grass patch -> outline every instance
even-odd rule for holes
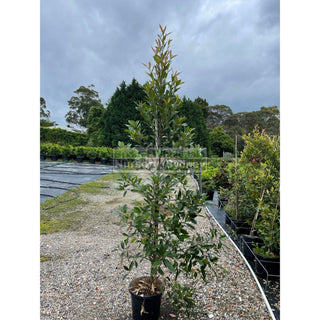
[[[116,182],[121,176],[119,172],[113,172],[94,181],[85,184],[73,189],[71,189],[55,198],[50,199],[40,204],[40,234],[47,234],[67,230],[78,230],[84,220],[84,214],[82,210],[83,206],[88,205],[90,201],[84,199],[83,194],[104,194],[107,189],[111,187],[111,182]]]

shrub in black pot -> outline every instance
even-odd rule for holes
[[[69,160],[72,153],[72,148],[74,148],[70,145],[66,145],[61,147],[61,152],[62,158],[64,161],[68,161]]]
[[[83,146],[77,146],[76,148],[75,146],[74,153],[76,157],[77,162],[81,163],[82,162],[83,162],[86,152],[86,148]]]
[[[173,58],[169,45],[172,40],[167,40],[166,28],[161,28],[156,44],[154,60],[156,64],[147,66],[150,79],[144,86],[147,101],[139,103],[137,107],[146,126],[151,131],[146,138],[140,121],[129,121],[128,131],[132,140],[142,146],[147,145],[154,151],[155,157],[145,162],[144,174],[148,177],[143,179],[137,171],[123,170],[119,188],[124,191],[124,196],[128,190],[141,194],[142,200],[135,202],[133,207],[125,205],[119,208],[124,230],[122,234],[124,238],[119,247],[125,271],[130,272],[134,267],[138,268],[141,261],[148,261],[150,266],[147,289],[151,294],[163,291],[163,285],[158,283],[157,278],[165,279],[167,297],[175,308],[179,310],[183,308],[185,314],[190,318],[191,309],[195,304],[193,297],[194,289],[187,284],[179,282],[179,274],[191,280],[200,276],[202,280],[206,280],[207,267],[212,269],[218,260],[216,255],[222,246],[221,239],[215,230],[211,229],[206,233],[200,234],[195,231],[196,219],[202,210],[204,205],[205,199],[196,188],[191,190],[188,185],[190,181],[188,169],[184,161],[174,161],[170,154],[170,150],[174,151],[178,148],[187,148],[192,143],[192,130],[184,123],[185,118],[178,116],[178,111],[182,106],[182,101],[176,93],[181,83],[177,73],[173,74],[168,79],[168,74],[171,70],[170,65]],[[134,309],[134,315],[154,320],[157,314],[150,318],[140,297],[140,308]],[[143,298],[139,293],[138,281],[131,282],[130,290]]]
[[[59,156],[61,153],[61,146],[57,144],[51,144],[49,147],[48,153],[51,158],[52,161],[57,161],[59,157]]]
[[[86,157],[88,158],[90,163],[95,163],[95,162],[97,155],[97,149],[94,147],[87,147],[86,150]]]

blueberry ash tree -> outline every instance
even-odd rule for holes
[[[179,115],[182,102],[177,93],[182,83],[178,72],[173,72],[171,66],[174,56],[170,48],[171,39],[165,28],[160,27],[160,33],[155,41],[153,61],[145,65],[147,69],[148,81],[144,86],[147,98],[144,102],[137,105],[144,122],[150,130],[145,134],[141,121],[129,121],[128,132],[134,142],[142,146],[148,145],[154,156],[146,163],[147,179],[142,179],[139,175],[129,171],[123,171],[119,189],[124,190],[124,196],[128,190],[142,194],[143,201],[135,200],[134,207],[130,208],[126,205],[120,207],[120,213],[126,229],[123,233],[124,239],[121,243],[121,255],[124,268],[129,273],[134,267],[138,268],[140,263],[146,260],[150,263],[150,287],[147,295],[152,295],[159,291],[156,287],[158,277],[165,281],[167,296],[173,306],[184,311],[189,315],[195,303],[193,296],[193,289],[188,284],[179,282],[179,276],[183,275],[190,280],[200,278],[205,281],[208,268],[212,268],[218,262],[217,253],[222,246],[221,239],[216,230],[201,234],[196,232],[197,217],[201,215],[205,197],[197,190],[190,189],[188,171],[183,161],[173,161],[168,150],[175,150],[189,147],[192,143],[193,130],[185,124],[185,118]]]

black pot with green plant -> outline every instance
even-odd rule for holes
[[[94,147],[87,147],[86,154],[87,158],[89,159],[89,163],[95,163],[97,155],[97,149]]]
[[[165,282],[167,297],[170,302],[177,310],[181,310],[190,318],[191,310],[195,303],[193,296],[194,289],[186,282],[179,282],[179,275],[184,275],[186,279],[196,279],[199,275],[205,282],[207,268],[212,268],[219,258],[215,257],[222,245],[216,230],[211,229],[205,235],[195,232],[196,219],[202,210],[206,198],[201,195],[199,190],[188,188],[190,177],[185,161],[178,161],[170,156],[170,149],[174,151],[179,147],[187,147],[190,143],[193,135],[191,129],[185,125],[185,118],[178,116],[178,111],[182,105],[182,101],[176,94],[182,81],[178,77],[178,72],[173,73],[168,77],[171,70],[170,65],[174,57],[169,48],[171,40],[167,39],[166,29],[160,26],[161,32],[158,36],[154,50],[154,57],[155,65],[146,65],[150,79],[144,86],[146,94],[146,102],[142,102],[137,106],[144,122],[151,130],[152,136],[151,146],[154,156],[146,161],[143,173],[148,176],[144,180],[138,173],[124,170],[119,185],[119,189],[124,191],[124,196],[128,190],[142,195],[142,200],[136,200],[133,207],[123,206],[119,208],[124,230],[123,234],[124,238],[119,247],[125,271],[130,272],[134,267],[138,268],[142,261],[149,261],[150,272],[145,282],[143,296],[139,290],[139,281],[130,282],[130,289],[134,297],[139,296],[140,305],[133,305],[133,320],[157,320],[160,312],[152,310],[160,307],[159,301],[164,288],[158,278]],[[142,146],[150,145],[150,139],[146,138],[141,121],[129,121],[128,131],[133,141]],[[157,295],[156,307],[151,307],[148,303],[150,297]]]
[[[57,161],[59,157],[61,154],[61,146],[57,144],[51,144],[49,147],[48,153],[51,158],[52,161]]]
[[[61,152],[62,158],[65,162],[66,161],[70,160],[70,157],[72,153],[72,146],[70,145],[66,145],[61,147]]]
[[[101,164],[111,164],[111,162],[113,155],[113,150],[111,148],[107,147],[101,147],[98,149],[98,153],[97,155],[101,162]]]
[[[49,147],[47,143],[42,143],[40,146],[40,160],[45,160],[47,158],[48,154]]]
[[[77,162],[82,163],[84,159],[86,154],[86,147],[82,146],[77,146],[76,148],[75,146],[74,153],[76,157]]]

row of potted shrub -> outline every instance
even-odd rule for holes
[[[277,136],[268,136],[262,129],[261,133],[258,128],[255,128],[252,133],[244,136],[245,143],[245,147],[239,160],[227,165],[222,162],[219,168],[212,177],[212,188],[219,191],[219,206],[224,208],[226,215],[226,224],[229,225],[233,233],[241,238],[241,247],[244,253],[247,258],[255,258],[256,274],[261,275],[265,274],[264,268],[271,277],[275,278],[279,277],[280,269],[280,150],[280,138]]]
[[[134,159],[140,155],[137,150],[128,146],[123,145],[120,147],[113,149],[109,147],[95,147],[81,146],[63,145],[48,143],[44,143],[40,145],[40,159],[44,160],[47,158],[51,158],[51,160],[55,161],[61,158],[66,161],[72,159],[76,159],[79,163],[86,159],[90,160],[88,161],[92,163],[100,159],[101,163],[107,163],[114,159]]]

